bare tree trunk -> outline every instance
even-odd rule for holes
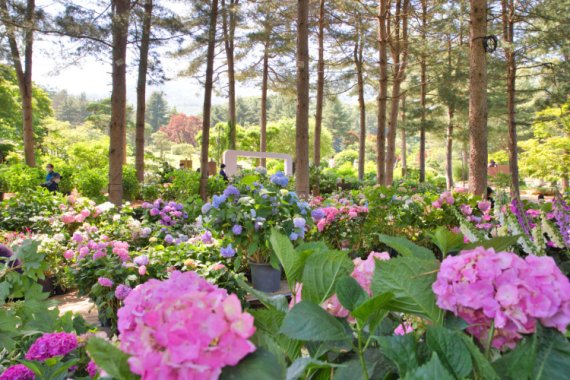
[[[396,162],[395,158],[396,136],[398,121],[398,115],[401,83],[404,79],[408,53],[407,44],[407,27],[409,0],[401,0],[397,0],[396,7],[395,28],[395,36],[396,40],[391,44],[393,63],[393,78],[391,108],[388,134],[387,139],[386,179],[385,185],[390,186],[393,181],[394,166]],[[400,34],[400,21],[401,23],[401,37]],[[401,10],[402,2],[403,1],[403,6]]]
[[[425,51],[422,51],[420,58],[420,66],[421,72],[420,76],[421,80],[420,89],[421,118],[420,127],[420,140],[419,163],[419,182],[425,182],[425,169],[426,157],[425,153],[426,141],[426,112],[427,114],[426,105],[427,81],[426,74],[427,68]],[[421,19],[421,29],[422,49],[426,47],[427,12],[427,0],[422,0],[421,3],[422,10]]]
[[[112,22],[113,44],[112,59],[113,57],[112,73],[111,118],[109,131],[110,137],[109,162],[109,200],[117,206],[121,205],[123,197],[123,163],[125,144],[124,146],[126,126],[126,62],[127,44],[130,10],[130,0],[112,0]]]
[[[22,58],[19,50],[13,23],[10,16],[6,0],[0,1],[0,10],[4,19],[5,32],[7,36],[10,49],[10,53],[12,61],[17,77],[20,95],[22,99],[22,114],[24,151],[25,161],[28,166],[35,167],[36,165],[34,147],[33,118],[32,93],[32,69],[33,47],[34,36],[33,35],[35,20],[35,0],[28,0],[25,13],[25,22],[24,39],[25,43],[24,52],[24,67],[22,67]]]
[[[357,20],[356,41],[353,56],[357,78],[359,113],[359,145],[358,168],[358,179],[362,181],[364,178],[365,150],[366,136],[366,112],[364,94],[363,60],[363,46],[364,42],[362,39],[360,22]]]
[[[388,38],[387,31],[387,8],[388,0],[380,0],[378,8],[378,34],[379,56],[379,89],[377,101],[378,108],[377,121],[377,184],[385,184],[385,174],[386,158],[385,154],[386,132],[386,119],[387,97],[388,76],[387,61]]]
[[[229,9],[226,6],[226,0],[222,0],[223,15],[222,19],[223,23],[224,45],[227,59],[228,79],[228,92],[229,126],[229,150],[236,150],[236,126],[237,122],[236,109],[235,71],[234,58],[234,46],[236,22],[236,13],[239,0],[230,0]]]
[[[261,106],[260,134],[260,152],[266,152],[267,148],[266,136],[267,122],[267,99],[268,83],[269,61],[269,45],[268,47],[269,41],[266,41],[264,49],[263,70],[262,83]],[[266,167],[266,158],[261,158],[260,163],[261,167]]]
[[[468,146],[466,141],[463,142],[462,155],[462,174],[461,178],[463,182],[467,181],[468,179]]]
[[[201,147],[201,168],[200,193],[202,200],[206,201],[207,197],[208,171],[209,149],[209,137],[210,127],[211,103],[213,83],[213,71],[216,36],[216,28],[218,9],[218,0],[212,0],[211,3],[208,40],[207,61],[205,88],[203,110],[203,125]]]
[[[309,0],[297,0],[298,11],[297,30],[297,104],[296,127],[296,190],[300,197],[307,197],[309,193],[309,164],[308,157],[309,153],[308,144],[308,127],[309,105],[309,60],[308,27]]]
[[[509,167],[511,174],[511,197],[520,200],[519,173],[518,160],[517,134],[515,100],[516,92],[516,59],[513,45],[513,34],[514,26],[515,6],[513,0],[501,0],[502,10],[503,32],[503,39],[507,44],[505,48],[505,55],[507,66],[507,93],[508,135]]]
[[[402,177],[405,177],[407,174],[407,152],[406,131],[405,127],[406,121],[406,96],[404,95],[402,99],[402,105],[401,109],[402,117],[402,123],[404,126],[404,128],[401,128],[401,152],[402,172]]]
[[[136,145],[135,161],[136,173],[137,178],[140,183],[144,182],[144,173],[145,127],[146,93],[146,84],[148,65],[148,55],[150,43],[150,34],[152,18],[153,0],[146,0],[144,4],[144,14],[140,50],[140,55],[138,72],[137,93],[136,128],[135,146]]]
[[[475,195],[485,196],[487,185],[487,166],[488,152],[487,141],[488,137],[487,122],[487,87],[486,54],[483,44],[483,40],[487,32],[487,0],[470,0],[471,5],[470,14],[470,56],[469,89],[470,94],[469,105],[469,128],[470,146],[469,169],[469,192]]]
[[[321,139],[324,98],[324,72],[325,68],[324,55],[324,36],[325,0],[320,0],[319,4],[318,39],[318,52],[317,75],[316,113],[315,117],[314,144],[314,166],[318,168],[321,162]],[[320,183],[318,175],[317,178],[317,182],[315,185],[315,194],[320,194],[320,188],[319,190]]]
[[[454,187],[453,179],[453,131],[454,127],[453,123],[454,115],[454,111],[452,107],[448,107],[448,124],[447,131],[446,162],[446,179],[447,189],[450,190]]]

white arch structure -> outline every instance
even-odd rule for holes
[[[238,169],[237,162],[238,157],[262,158],[279,159],[285,160],[284,171],[287,176],[293,176],[293,159],[291,155],[283,153],[260,152],[248,151],[232,150],[228,150],[223,153],[223,161],[226,166],[225,169],[226,174],[229,176],[236,174]]]

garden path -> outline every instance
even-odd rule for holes
[[[95,304],[89,300],[88,296],[79,296],[77,291],[72,291],[72,292],[62,295],[55,296],[50,299],[57,300],[60,313],[63,314],[69,311],[79,314],[90,324],[99,326],[98,313]]]

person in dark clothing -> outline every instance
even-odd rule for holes
[[[224,181],[228,182],[229,180],[227,174],[226,175],[224,168],[225,170],[226,165],[222,163],[220,166],[220,170],[219,174],[224,180]]]
[[[61,179],[61,177],[59,173],[54,172],[50,181],[43,184],[41,186],[46,188],[47,189],[51,192],[55,192],[59,190],[59,183]]]
[[[488,185],[487,189],[487,193],[486,191],[487,196],[487,200],[491,202],[491,206],[493,209],[495,202],[495,201],[492,195],[494,192],[494,190],[490,187]]]
[[[46,184],[50,182],[52,180],[53,176],[55,173],[53,164],[50,163],[46,165],[46,169],[47,173],[45,182]]]

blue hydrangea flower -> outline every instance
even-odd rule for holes
[[[293,219],[293,223],[295,227],[300,229],[304,229],[305,225],[306,225],[306,221],[305,219],[300,217],[297,217]]]
[[[222,247],[220,252],[223,257],[229,258],[235,256],[236,252],[233,248],[231,243],[228,246],[224,247]]]
[[[233,196],[237,198],[238,196],[239,198],[240,193],[239,189],[232,185],[228,185],[226,189],[224,190],[223,195],[227,197]]]
[[[320,208],[313,210],[311,214],[312,218],[316,221],[318,221],[323,218],[325,217],[325,212]]]
[[[172,244],[174,241],[174,237],[169,234],[167,234],[164,239],[165,243],[170,244]]]
[[[255,209],[250,209],[250,214],[252,218],[255,218],[256,217],[256,213]]]
[[[227,197],[224,195],[214,195],[213,198],[212,202],[212,206],[217,209],[227,200]]]
[[[283,172],[279,171],[278,172],[271,176],[270,178],[271,182],[278,186],[282,187],[286,187],[288,185],[289,179]]]
[[[242,233],[243,227],[240,225],[237,224],[233,226],[232,229],[233,234],[238,235],[240,235]]]
[[[296,241],[299,237],[299,235],[297,233],[293,232],[289,235],[289,239],[292,241]]]
[[[201,209],[202,213],[202,214],[206,214],[210,211],[212,207],[211,203],[208,202],[203,205]]]

